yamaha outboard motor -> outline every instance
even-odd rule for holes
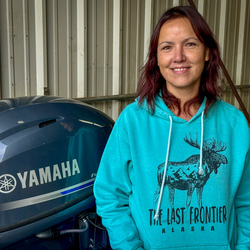
[[[48,96],[12,98],[0,101],[0,249],[109,249],[107,234],[95,212],[95,202],[93,194],[93,185],[101,156],[114,123],[109,117],[100,111],[84,103],[70,99]]]

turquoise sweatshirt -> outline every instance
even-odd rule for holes
[[[190,121],[186,121],[174,115],[167,107],[161,98],[157,96],[155,111],[153,115],[145,102],[140,106],[135,102],[127,106],[120,115],[115,125],[103,154],[94,187],[98,214],[102,217],[102,222],[108,231],[112,248],[125,250],[136,249],[190,249],[194,250],[209,249],[250,249],[250,160],[249,153],[250,141],[248,125],[242,113],[234,107],[220,100],[213,104],[206,116],[204,115],[205,99],[197,113]]]

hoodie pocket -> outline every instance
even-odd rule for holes
[[[179,246],[171,247],[162,247],[160,248],[156,247],[152,247],[151,250],[165,250],[169,249],[176,250],[231,250],[231,249],[230,245],[202,245],[198,246],[193,246],[177,247]]]

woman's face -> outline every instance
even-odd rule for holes
[[[197,37],[188,19],[186,18],[178,18],[164,23],[161,28],[158,41],[157,56],[159,69],[166,82],[167,90],[178,98],[184,95],[192,98],[198,94],[201,77],[204,68],[205,62],[209,60],[209,50]]]

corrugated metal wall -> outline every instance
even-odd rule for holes
[[[121,111],[133,99],[127,100],[123,99],[111,101],[109,97],[113,96],[131,94],[132,97],[135,92],[140,73],[139,70],[143,63],[147,53],[149,40],[152,30],[162,13],[168,8],[178,5],[188,5],[188,0],[0,0],[0,6],[1,24],[0,22],[1,48],[0,60],[1,66],[0,76],[1,90],[1,98],[29,95],[41,95],[45,94],[75,98],[85,98],[106,97],[107,101],[91,103],[116,119]],[[250,0],[195,0],[194,2],[200,12],[209,24],[221,46],[223,60],[233,81],[236,85],[248,111],[250,111],[250,77],[249,73],[250,63],[248,59],[250,55]],[[238,104],[229,88],[225,93],[224,99],[238,107]]]

